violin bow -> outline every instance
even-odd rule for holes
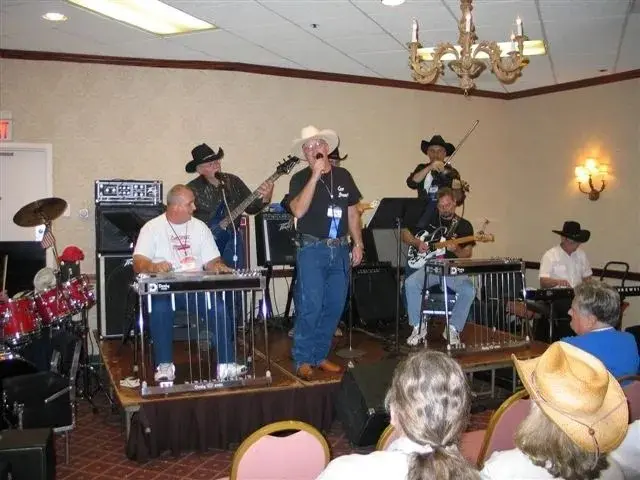
[[[455,147],[454,151],[452,154],[445,163],[445,165],[450,165],[452,161],[453,158],[462,146],[466,140],[473,132],[479,123],[479,120],[476,120],[475,122],[469,130]]]

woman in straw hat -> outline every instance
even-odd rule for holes
[[[450,480],[474,480],[480,478],[479,474],[462,456],[457,447],[458,442],[467,425],[471,402],[468,385],[464,374],[458,363],[446,354],[435,351],[423,350],[411,356],[396,368],[385,402],[391,417],[391,423],[401,436],[384,451],[378,451],[365,455],[354,454],[338,457],[329,464],[318,480],[350,479],[385,480],[425,480],[429,479]]]
[[[515,437],[516,449],[494,453],[486,463],[481,473],[487,479],[540,479],[561,478],[567,480],[600,479],[624,479],[620,466],[606,455],[620,445],[626,435],[629,416],[627,401],[621,386],[598,359],[578,348],[564,342],[555,342],[541,357],[521,361],[512,356],[521,380],[532,400],[530,413],[517,429]]]

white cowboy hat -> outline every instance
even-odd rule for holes
[[[301,130],[301,136],[293,142],[292,150],[291,151],[293,155],[301,159],[305,159],[305,156],[302,148],[305,143],[313,139],[323,139],[328,145],[328,152],[331,152],[337,148],[339,144],[339,138],[336,132],[328,129],[320,130],[314,126],[310,125],[305,127]]]
[[[559,341],[554,343],[539,357],[527,360],[519,360],[512,354],[512,358],[521,380],[531,399],[535,401],[548,418],[567,434],[578,445],[588,452],[606,453],[615,449],[624,439],[627,429],[629,411],[626,397],[620,385],[597,358],[575,346]]]

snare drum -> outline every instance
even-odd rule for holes
[[[28,342],[33,335],[39,333],[40,329],[40,320],[37,313],[33,296],[29,294],[16,299],[10,299],[4,302],[0,303],[0,324],[5,343],[16,345]]]
[[[67,294],[64,290],[55,287],[43,291],[35,295],[35,304],[42,321],[42,326],[45,327],[58,324],[73,313]]]
[[[95,305],[95,294],[89,283],[88,277],[85,275],[80,275],[82,276],[71,278],[68,282],[63,283],[62,288],[66,294],[73,313],[77,313],[84,309],[88,309]]]

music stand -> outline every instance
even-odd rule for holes
[[[413,198],[383,198],[380,203],[374,215],[368,224],[368,228],[374,232],[373,235],[376,240],[376,249],[379,260],[387,260],[384,249],[378,246],[376,231],[383,230],[390,232],[392,231],[395,238],[396,253],[395,258],[390,260],[392,265],[396,267],[396,279],[397,283],[396,300],[395,337],[394,351],[397,356],[400,350],[399,345],[400,306],[401,298],[400,268],[401,264],[403,243],[401,237],[401,231],[404,225],[408,225],[413,226],[417,224],[425,208],[425,203],[423,199]],[[390,251],[387,247],[386,252]]]

